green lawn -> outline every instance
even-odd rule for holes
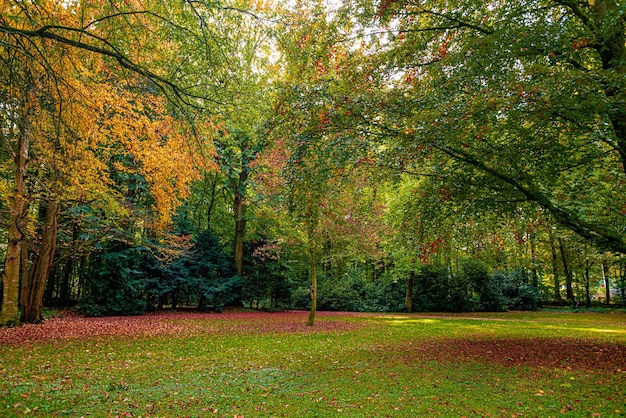
[[[214,416],[218,417],[435,416],[453,417],[468,416],[518,417],[553,416],[626,416],[626,314],[518,313],[459,315],[320,315],[314,327],[305,327],[307,312],[277,314],[175,314],[109,319],[58,318],[40,326],[1,330],[0,337],[0,416],[132,416],[153,417]]]

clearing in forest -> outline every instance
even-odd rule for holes
[[[286,416],[421,416],[623,416],[626,412],[626,314],[520,313],[445,315],[320,313],[314,327],[305,326],[307,312],[259,313],[251,311],[216,314],[162,313],[135,317],[85,318],[70,315],[49,320],[40,325],[0,329],[0,416],[127,416],[158,417],[214,416],[227,417]]]

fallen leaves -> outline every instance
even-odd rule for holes
[[[626,349],[625,345],[586,340],[577,338],[500,338],[496,339],[468,338],[463,339],[443,338],[439,340],[415,344],[411,342],[406,343],[400,347],[379,347],[378,350],[396,353],[396,360],[403,361],[422,360],[426,358],[443,362],[454,362],[472,360],[516,367],[522,366],[558,368],[568,370],[577,369],[594,370],[619,373],[626,368]]]
[[[308,312],[289,311],[280,313],[249,312],[211,313],[194,313],[162,312],[133,317],[111,317],[97,318],[68,315],[50,319],[41,324],[28,324],[13,328],[0,328],[0,345],[15,345],[71,339],[84,339],[100,337],[118,337],[122,338],[159,336],[166,335],[178,335],[182,336],[201,333],[213,334],[230,333],[295,333],[336,332],[352,330],[361,326],[353,322],[328,319],[317,321],[314,327],[305,326]],[[329,316],[335,314],[319,312],[320,317]]]

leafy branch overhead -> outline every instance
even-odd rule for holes
[[[6,1],[3,7],[10,12],[0,17],[0,33],[4,35],[3,40],[4,47],[18,51],[54,73],[48,62],[46,40],[112,59],[118,67],[148,80],[176,103],[198,109],[204,109],[220,100],[214,90],[226,81],[218,75],[209,73],[224,72],[229,63],[220,43],[224,42],[214,13],[220,9],[210,2],[185,2],[175,6],[157,2],[136,0],[131,2],[107,2],[102,5],[87,3],[79,7],[73,3],[54,5],[44,2],[39,5],[26,6],[20,1]],[[204,68],[208,73],[200,80],[189,74],[189,68]]]

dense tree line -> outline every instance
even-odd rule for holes
[[[545,303],[580,305],[625,303],[626,65],[625,4],[616,0],[536,0],[523,2],[346,0],[340,4],[321,2],[200,1],[171,3],[146,0],[95,2],[73,2],[0,0],[0,188],[2,219],[2,324],[41,321],[43,306],[76,307],[91,315],[136,314],[159,308],[223,309],[227,304],[258,309],[308,308],[312,326],[316,309],[396,311],[533,309]]]

